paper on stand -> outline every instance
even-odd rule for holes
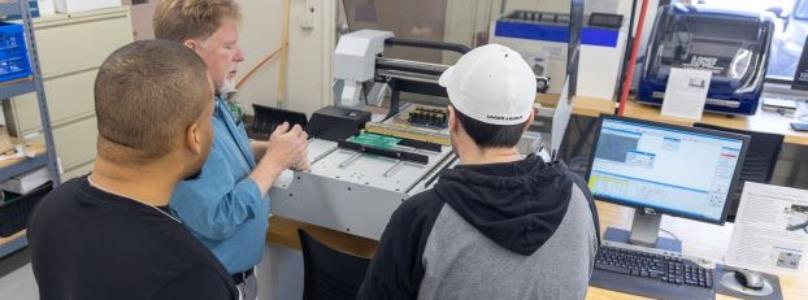
[[[780,272],[793,273],[806,272],[808,267],[806,255],[808,254],[808,191],[799,189],[775,186],[751,182],[746,182],[744,188],[726,260],[728,265],[769,272]]]
[[[712,73],[708,71],[691,69],[671,68],[665,92],[661,113],[662,115],[697,120],[701,120],[710,84]]]

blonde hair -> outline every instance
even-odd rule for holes
[[[237,21],[241,21],[241,14],[239,5],[233,0],[161,0],[158,5],[153,20],[154,31],[156,39],[164,39],[176,41],[181,43],[189,39],[206,39],[215,33],[221,25],[222,21],[229,18]]]

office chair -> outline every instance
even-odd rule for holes
[[[304,261],[304,287],[303,300],[319,300],[323,299],[334,300],[352,300],[356,298],[358,290],[363,280],[370,261],[369,259],[354,256],[333,249],[323,244],[312,237],[302,229],[298,229]]]
[[[748,181],[762,183],[769,183],[772,179],[778,158],[781,151],[784,139],[783,135],[777,134],[754,132],[744,130],[732,129],[701,123],[697,123],[693,126],[702,128],[730,132],[750,136],[750,140],[746,158],[743,163],[739,179],[740,184],[733,190],[729,209],[727,217],[727,221],[734,222],[737,212],[743,188],[743,182]]]

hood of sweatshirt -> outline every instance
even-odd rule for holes
[[[546,163],[538,156],[529,156],[523,160],[507,163],[460,166],[445,171],[434,188],[438,195],[465,219],[483,234],[504,248],[522,255],[530,255],[538,249],[552,236],[565,216],[569,203],[573,181],[563,163]]]

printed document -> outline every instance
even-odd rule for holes
[[[808,252],[808,191],[804,190],[750,182],[746,182],[744,188],[726,260],[728,265],[769,272],[779,272],[794,273],[805,272],[808,265],[805,257]]]

